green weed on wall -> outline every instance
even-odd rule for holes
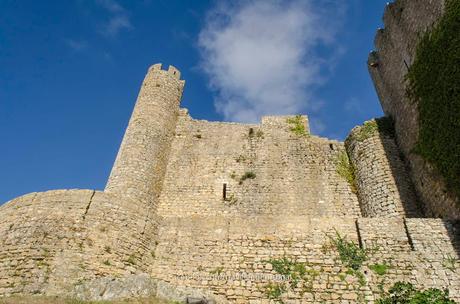
[[[445,304],[453,304],[457,303],[449,298],[449,294],[447,290],[441,290],[432,288],[425,290],[419,290],[414,287],[411,283],[403,282],[396,282],[389,290],[387,294],[381,299],[377,300],[377,304]]]
[[[352,134],[352,138],[360,142],[364,141],[369,138],[372,137],[378,133],[390,137],[394,138],[394,123],[391,117],[386,116],[386,117],[377,118],[369,121],[366,121],[359,129],[355,134]]]
[[[419,111],[419,140],[414,151],[437,168],[446,181],[448,189],[460,197],[460,0],[446,0],[446,12],[435,27],[423,35],[416,51],[416,56],[407,76],[409,84],[408,89],[408,97],[417,104]]]

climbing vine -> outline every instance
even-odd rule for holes
[[[266,262],[272,265],[273,270],[277,273],[289,279],[288,281],[277,283],[271,283],[265,286],[265,293],[269,299],[271,299],[279,303],[283,303],[281,297],[285,292],[300,288],[301,296],[305,293],[313,291],[313,282],[320,273],[319,271],[314,269],[309,263],[296,262],[293,258],[283,257],[276,259],[271,259]]]
[[[408,85],[407,93],[410,100],[417,103],[419,114],[419,139],[414,151],[436,167],[445,180],[448,188],[460,198],[460,54],[460,0],[447,0],[445,14],[433,28],[422,36],[416,50],[416,55],[407,75]]]
[[[342,151],[343,152],[339,153],[335,162],[336,164],[336,172],[348,182],[353,193],[357,193],[357,186],[355,168],[350,161],[348,156],[346,152]]]
[[[379,304],[423,304],[455,304],[455,301],[449,299],[449,294],[447,290],[441,290],[432,288],[425,290],[419,290],[414,287],[411,283],[403,282],[396,282],[383,297],[376,302]]]

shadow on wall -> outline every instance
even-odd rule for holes
[[[405,217],[410,218],[415,218],[426,217],[426,213],[425,208],[419,199],[416,193],[415,188],[409,174],[409,167],[402,153],[398,147],[394,131],[394,121],[389,117],[384,117],[376,120],[380,139],[393,176],[404,211]],[[451,245],[456,255],[452,258],[456,260],[460,259],[460,220],[442,220],[446,232],[449,237]],[[437,236],[429,236],[435,238]]]
[[[445,227],[447,231],[453,248],[454,248],[456,255],[456,257],[452,257],[457,260],[457,263],[460,259],[460,220],[444,220],[443,222]]]

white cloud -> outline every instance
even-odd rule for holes
[[[67,46],[72,50],[76,52],[84,51],[84,50],[88,48],[88,46],[89,46],[87,42],[83,40],[67,39],[64,40],[64,41]]]
[[[288,114],[299,113],[309,108],[317,108],[321,104],[314,101],[313,88],[325,81],[324,71],[330,69],[336,53],[333,48],[338,25],[344,7],[342,1],[328,0],[283,1],[269,0],[243,1],[233,5],[221,4],[210,12],[206,23],[199,36],[199,46],[202,53],[201,66],[210,79],[210,85],[217,93],[215,104],[217,111],[229,120],[247,122],[258,121],[263,114]],[[330,47],[329,58],[319,57],[317,47]]]
[[[102,7],[113,13],[118,13],[123,12],[125,11],[123,7],[120,4],[113,0],[96,0],[96,3],[100,5]]]
[[[361,115],[365,113],[364,108],[363,110],[363,105],[360,101],[360,100],[355,97],[352,97],[345,101],[344,106],[345,111],[346,111],[353,114],[361,114]]]
[[[319,118],[315,116],[309,116],[309,122],[312,135],[313,134],[319,134],[323,133],[326,129],[326,126],[324,122]]]
[[[119,33],[121,31],[125,29],[132,29],[133,27],[130,20],[128,12],[115,0],[96,0],[97,4],[109,12],[111,16],[110,16],[109,20],[102,25],[101,33],[107,36],[112,37],[116,37]]]
[[[120,31],[124,29],[130,29],[133,27],[132,26],[129,19],[126,15],[116,15],[118,16],[113,16],[104,27],[103,32],[105,34],[112,37],[117,36]]]

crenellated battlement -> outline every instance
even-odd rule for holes
[[[160,63],[158,63],[151,66],[148,71],[157,73],[164,74],[168,75],[178,80],[180,80],[181,74],[181,72],[175,67],[171,65],[170,64],[167,70],[163,70],[162,68],[162,64]]]

